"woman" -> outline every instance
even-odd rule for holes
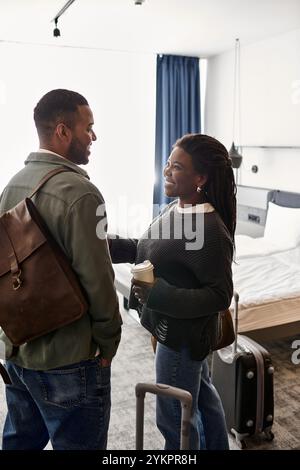
[[[228,440],[223,409],[218,395],[210,380],[206,357],[213,348],[218,336],[218,312],[227,308],[230,304],[233,292],[231,268],[236,220],[236,188],[230,159],[224,146],[214,138],[200,134],[188,134],[176,141],[164,170],[165,184],[165,195],[177,198],[152,223],[140,240],[111,239],[111,251],[113,262],[132,262],[139,263],[148,258],[154,266],[155,283],[147,284],[133,280],[129,306],[138,310],[142,324],[158,341],[156,356],[156,379],[158,383],[164,383],[188,390],[192,394],[193,402],[190,449],[204,448],[209,449],[228,449]],[[157,425],[165,439],[165,450],[179,449],[181,412],[179,401],[167,397],[157,397]]]

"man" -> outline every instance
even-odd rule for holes
[[[52,234],[68,257],[87,295],[89,307],[87,314],[70,324],[14,349],[1,329],[0,339],[6,344],[7,368],[13,384],[7,387],[6,394],[8,411],[3,431],[3,449],[43,449],[50,439],[54,449],[61,450],[86,449],[105,449],[110,415],[110,364],[119,344],[121,332],[121,323],[112,267],[106,239],[97,239],[96,226],[99,221],[96,212],[98,206],[104,204],[103,196],[90,181],[86,172],[78,166],[88,164],[90,148],[96,136],[93,130],[93,115],[86,99],[76,92],[60,89],[51,91],[41,98],[34,111],[34,118],[40,142],[40,150],[30,154],[23,169],[15,175],[4,190],[0,200],[0,214],[10,209],[27,196],[46,174],[57,167],[63,167],[72,170],[55,175],[47,182],[33,199]]]

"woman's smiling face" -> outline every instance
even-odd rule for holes
[[[163,172],[165,180],[164,188],[166,196],[171,197],[178,197],[183,204],[194,204],[199,203],[199,193],[197,193],[197,187],[203,185],[207,177],[197,174],[194,168],[191,156],[179,147],[175,147],[171,153]]]

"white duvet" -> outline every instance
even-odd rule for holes
[[[281,246],[264,239],[263,237],[259,238],[253,238],[249,236],[245,235],[238,235],[235,237],[236,251],[236,255],[237,259],[241,259],[259,256],[267,256],[271,254],[285,251],[290,247]]]
[[[234,288],[239,294],[241,308],[273,301],[300,296],[300,246],[289,250],[284,250],[268,243],[262,238],[255,239],[241,235],[236,236],[236,263],[233,264],[233,272]]]

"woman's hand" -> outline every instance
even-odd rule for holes
[[[132,282],[132,291],[135,297],[141,305],[147,303],[152,287],[153,287],[154,283],[150,283],[141,281],[139,281],[133,278],[131,282]]]

